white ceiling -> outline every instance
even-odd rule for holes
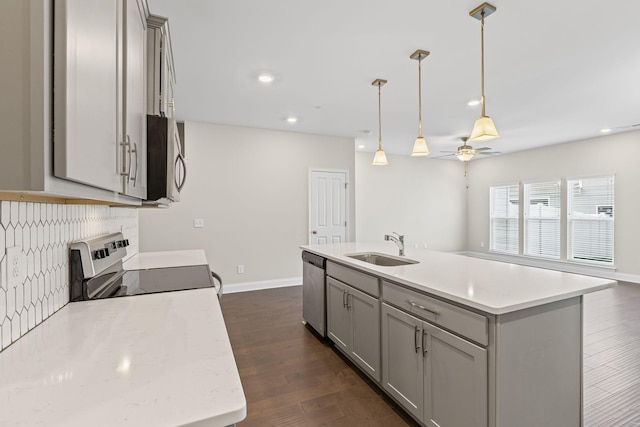
[[[378,77],[389,81],[382,89],[382,135],[385,152],[408,155],[417,134],[417,62],[408,58],[417,48],[432,51],[423,62],[423,128],[433,156],[459,146],[459,138],[469,133],[480,108],[467,106],[467,102],[480,96],[480,22],[467,14],[482,2],[475,0],[315,0],[148,0],[152,13],[169,17],[177,75],[176,107],[178,119],[357,138],[355,142],[369,152],[377,148],[377,88],[370,83]],[[485,20],[485,45],[487,114],[493,118],[502,137],[485,144],[504,153],[601,135],[600,129],[611,128],[616,132],[640,128],[640,107],[640,0],[537,0],[494,0],[497,11]],[[275,75],[276,81],[267,87],[256,79],[262,71]],[[300,119],[292,126],[284,120],[291,114]]]

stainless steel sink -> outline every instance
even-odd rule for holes
[[[380,253],[370,252],[365,252],[361,253],[346,254],[345,256],[361,261],[376,265],[383,266],[400,266],[405,265],[416,264],[420,262],[418,261],[402,257],[398,257]]]

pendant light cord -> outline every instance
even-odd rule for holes
[[[381,84],[382,83],[378,82],[378,102],[379,130],[379,150],[383,149],[382,148],[381,127]]]
[[[419,88],[419,123],[419,137],[422,137],[422,118],[421,107],[422,103],[421,100],[422,96],[421,85],[421,65],[422,55],[421,53],[418,60]]]
[[[484,63],[484,24],[485,12],[486,11],[482,10],[481,15],[481,101],[482,117],[486,116],[485,111],[485,101],[484,82],[485,78]]]

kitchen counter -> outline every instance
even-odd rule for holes
[[[69,303],[0,354],[0,426],[128,426],[167,425],[227,426],[243,420],[246,415],[246,402],[215,289],[209,288],[80,302]],[[129,262],[129,266],[172,266],[171,262],[160,263],[168,258],[175,262],[198,261],[198,251],[187,251],[181,260],[166,253],[144,254]]]
[[[454,254],[418,249],[406,248],[406,257],[420,262],[415,264],[394,267],[380,266],[349,258],[346,254],[365,252],[375,252],[398,256],[397,246],[392,243],[365,243],[353,242],[347,243],[300,246],[302,249],[322,256],[330,260],[361,270],[423,292],[438,296],[490,314],[503,314],[562,300],[611,287],[618,283],[612,280],[585,276],[470,257]]]
[[[124,270],[131,270],[188,266],[203,265],[208,264],[204,250],[199,249],[197,250],[166,251],[138,253],[123,263]]]

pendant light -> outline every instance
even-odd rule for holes
[[[379,166],[387,165],[388,163],[385,152],[382,148],[381,123],[381,87],[388,82],[387,80],[381,79],[377,79],[372,82],[372,85],[378,87],[378,105],[379,139],[379,143],[378,150],[376,151],[372,165]]]
[[[468,141],[487,141],[500,137],[492,119],[485,112],[486,101],[484,91],[484,22],[485,18],[495,12],[496,8],[492,5],[485,2],[470,12],[469,15],[481,21],[481,116],[476,120]]]
[[[422,134],[422,116],[421,107],[422,103],[421,100],[422,96],[421,85],[421,61],[431,53],[425,50],[417,50],[412,55],[411,53],[410,58],[418,61],[418,99],[419,111],[418,134],[413,146],[411,156],[428,156],[430,153],[426,140]]]

